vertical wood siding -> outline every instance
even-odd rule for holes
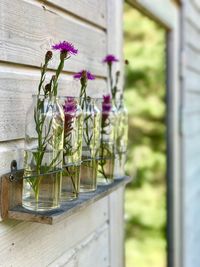
[[[97,76],[96,80],[89,84],[88,91],[90,96],[99,96],[108,91],[106,78],[107,72],[102,63],[102,59],[108,52],[117,54],[121,59],[122,36],[121,25],[122,0],[113,1],[99,0],[95,1],[89,0],[78,0],[74,1],[60,0],[0,0],[0,7],[0,175],[9,171],[11,160],[16,159],[20,169],[23,165],[23,154],[25,119],[25,113],[31,102],[31,95],[36,93],[38,80],[40,73],[39,67],[45,52],[53,43],[63,40],[67,40],[73,43],[79,49],[79,55],[73,57],[67,61],[59,86],[61,94],[78,95],[79,84],[72,82],[72,74],[84,68],[89,70]],[[52,226],[21,222],[11,220],[0,223],[0,267],[7,267],[56,266],[77,267],[117,267],[114,258],[117,254],[119,267],[123,267],[123,231],[122,227],[123,221],[123,190],[119,189],[109,197],[104,198],[83,211],[59,223]],[[58,62],[58,57],[51,62],[50,69],[50,75]],[[111,42],[114,35],[116,42]],[[114,224],[116,219],[119,224]],[[115,236],[120,232],[119,236]]]
[[[183,99],[182,122],[183,146],[183,185],[184,183],[183,191],[184,201],[183,205],[184,223],[183,234],[184,240],[183,263],[184,267],[193,267],[200,266],[200,258],[199,254],[200,248],[200,224],[198,223],[200,220],[200,179],[199,181],[200,173],[200,138],[199,140],[200,132],[200,2],[197,0],[188,0],[183,2],[183,39],[182,48],[183,64],[182,68],[183,80]]]

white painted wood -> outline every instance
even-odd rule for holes
[[[109,208],[110,228],[110,267],[125,267],[124,250],[124,188],[120,188],[112,194],[110,195],[109,200]]]
[[[191,99],[193,95],[193,100],[196,102],[200,93],[199,75],[200,75],[197,71],[196,73],[193,69],[185,69],[185,74],[184,78],[185,88],[186,92],[184,93],[187,94],[186,98],[189,97],[186,102],[185,105],[189,106],[190,105],[192,107],[194,103],[193,101],[191,102],[192,99]],[[197,102],[196,104],[198,105]],[[196,99],[195,97],[196,95]]]
[[[122,187],[114,193],[109,197],[110,225],[110,267],[124,267],[124,227],[123,223],[124,217],[124,212],[123,208],[124,202],[124,191]],[[119,59],[119,63],[113,65],[113,73],[119,69],[121,73],[121,77],[123,77],[123,66],[124,68],[123,59],[123,23],[122,25],[123,17],[123,0],[110,0],[107,2],[108,14],[108,54],[113,54]],[[121,78],[119,86],[120,90],[123,90],[123,84],[124,82]]]
[[[176,5],[169,0],[159,1],[161,0],[150,0],[152,1],[146,0],[127,0],[127,2],[134,6],[143,12],[148,16],[157,21],[169,29],[173,29],[174,27],[174,22],[176,19],[177,14],[176,13]]]
[[[198,11],[200,12],[200,4],[199,0],[191,0],[191,4],[193,4],[194,8]]]
[[[104,232],[101,233],[102,229],[98,230],[98,231],[93,238],[89,238],[84,244],[82,244],[80,252],[78,256],[78,266],[84,266],[88,267],[92,266],[99,267],[108,267],[109,265],[109,252],[110,254],[109,247],[109,232],[105,227]]]
[[[198,30],[194,25],[194,23],[190,20],[185,20],[184,23],[185,42],[195,50],[195,51],[200,52],[200,43],[199,45],[200,39],[200,35],[199,37],[200,31],[200,27]],[[200,22],[200,19],[199,20]]]
[[[103,225],[108,221],[108,198],[106,197],[79,213],[53,226],[36,224],[37,223],[21,223],[11,228],[6,232],[0,232],[0,267],[3,262],[3,267],[14,266],[14,267],[33,266],[44,267],[56,260],[65,252],[73,247],[75,247]],[[8,223],[2,223],[3,227]],[[96,249],[98,245],[98,241],[97,240]],[[98,217],[96,212],[98,209]]]
[[[109,265],[109,231],[108,224],[106,223],[100,228],[94,232],[84,240],[77,246],[67,251],[61,256],[53,262],[47,266],[50,267],[61,267],[68,266],[66,267],[84,266],[89,267],[93,266],[98,267],[108,267]]]
[[[200,126],[199,122],[200,118],[200,112],[193,112],[188,114],[183,112],[183,134],[184,136],[192,138],[193,137],[200,134]]]
[[[81,17],[81,19],[89,21],[103,28],[106,28],[107,24],[107,16],[106,1],[104,0],[101,1],[85,0],[67,1],[59,0],[46,0],[45,3],[48,2],[54,5],[66,10],[68,12],[70,12],[80,17]]]
[[[193,25],[195,29],[200,31],[200,23],[199,25],[200,19],[200,14],[196,7],[193,4],[192,6],[192,1],[190,0],[187,1],[184,1],[184,8],[186,11],[184,14],[184,19],[186,19],[190,21]]]
[[[106,71],[102,63],[102,58],[104,57],[106,49],[106,35],[105,31],[98,29],[86,24],[81,23],[70,16],[50,9],[43,9],[42,4],[38,5],[27,2],[24,0],[13,0],[12,2],[8,0],[1,1],[0,18],[0,60],[5,61],[35,66],[39,67],[44,56],[44,52],[54,43],[66,39],[74,44],[79,49],[79,55],[73,57],[67,61],[65,70],[72,71],[78,71],[81,69],[89,69],[96,74],[105,76]],[[53,60],[50,67],[54,68],[58,65],[58,60]]]
[[[200,24],[199,1],[191,0],[183,1],[183,31],[184,35],[182,48],[186,62],[183,66],[184,70],[183,83],[184,97],[182,117],[183,117],[183,145],[184,149],[183,160],[183,175],[184,189],[183,193],[184,197],[183,207],[184,213],[184,227],[183,232],[184,234],[183,267],[191,267],[200,265],[199,251],[200,247],[200,243],[197,237],[200,232],[200,226],[196,223],[199,219],[198,211],[199,209],[199,197],[200,187],[198,179],[200,172],[199,164],[200,156],[200,147],[199,136],[200,130],[199,126],[200,116],[200,108],[199,104],[200,94],[199,88],[200,80],[200,70],[199,66],[200,60],[200,49],[199,42]]]
[[[200,74],[200,65],[199,67],[200,61],[200,51],[196,51],[193,47],[187,45],[185,48],[186,60],[186,64],[187,68],[188,68],[199,74]]]
[[[113,73],[115,73],[118,69],[121,73],[121,77],[123,77],[123,69],[124,65],[123,63],[124,59],[123,54],[123,24],[121,23],[123,20],[123,1],[121,0],[110,0],[107,2],[108,14],[108,54],[114,54],[119,60],[120,61],[113,65]],[[123,87],[123,79],[120,79],[119,87],[121,91]]]

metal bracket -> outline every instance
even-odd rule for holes
[[[4,175],[0,177],[0,219],[3,220],[7,218],[8,218],[8,214],[10,209],[18,205],[21,205],[22,197],[22,193],[23,173],[23,169],[19,170],[17,168],[17,162],[18,161],[14,160],[11,162],[10,169],[10,173],[4,174]]]
[[[10,182],[18,181],[22,179],[22,174],[21,170],[18,170],[17,167],[17,162],[18,161],[14,160],[12,161],[10,166],[11,170],[9,177]]]

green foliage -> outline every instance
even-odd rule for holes
[[[125,40],[124,53],[130,64],[126,70],[125,102],[129,112],[129,144],[128,159],[126,169],[130,175],[135,177],[133,182],[126,191],[126,257],[127,267],[139,266],[140,267],[164,267],[166,254],[165,227],[166,222],[165,199],[166,148],[165,135],[166,131],[165,120],[165,114],[166,110],[165,99],[165,31],[154,22],[145,17],[128,5],[125,5],[124,20],[124,34]]]

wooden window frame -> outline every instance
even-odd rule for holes
[[[181,105],[181,99],[180,86],[181,82],[180,67],[180,32],[180,8],[181,0],[175,0],[172,1],[168,0],[162,1],[158,0],[126,0],[126,2],[161,25],[166,29],[167,37],[167,79],[166,83],[167,91],[166,104],[167,102],[167,226],[168,252],[167,261],[169,267],[182,267],[182,261],[181,263],[183,247],[182,236],[183,223],[181,219],[182,217],[182,193],[181,186],[182,184],[180,179],[181,175],[181,144],[180,119],[179,108]],[[123,30],[121,26],[116,27],[114,31],[108,24],[108,34],[110,34],[110,38],[108,38],[108,48],[111,50],[113,43],[118,43],[114,40],[123,40],[121,34]],[[110,0],[109,3],[109,7],[111,7],[111,1],[115,8],[118,6],[118,13],[122,11],[123,0],[116,1]],[[116,48],[116,54],[122,55],[122,43],[120,42]],[[122,14],[118,15],[115,14],[115,20],[121,21],[122,17]]]

